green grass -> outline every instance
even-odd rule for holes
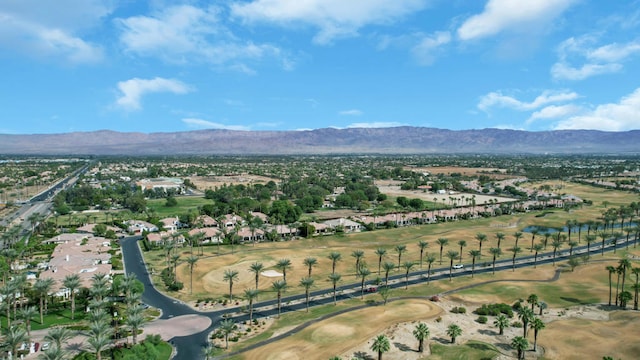
[[[30,321],[31,330],[36,330],[45,329],[57,325],[75,325],[85,319],[85,314],[82,310],[82,308],[76,305],[75,319],[71,320],[71,310],[67,309],[56,311],[49,311],[48,314],[44,314],[43,320],[45,321],[41,324],[40,322],[39,311]],[[6,320],[6,313],[0,314],[0,321],[3,330],[6,330],[7,321]],[[12,315],[12,324],[16,321],[23,321],[19,319],[15,320]]]
[[[153,199],[147,200],[147,207],[155,212],[159,218],[174,216],[181,214],[185,214],[192,210],[196,209],[200,206],[213,203],[213,201],[202,197],[191,196],[187,197],[176,197],[177,205],[172,207],[165,207],[166,199]]]
[[[460,345],[445,345],[437,343],[431,343],[431,356],[427,357],[430,359],[465,360],[494,359],[500,354],[497,348],[492,345],[483,342],[475,341],[468,341],[467,343]]]

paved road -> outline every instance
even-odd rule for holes
[[[123,258],[127,274],[135,274],[144,284],[143,302],[162,310],[161,319],[167,319],[176,316],[195,314],[206,316],[211,319],[211,325],[205,330],[192,335],[176,337],[170,339],[178,351],[174,359],[181,360],[204,359],[203,350],[207,345],[207,335],[216,328],[224,316],[230,316],[237,322],[248,320],[248,314],[242,314],[238,308],[231,308],[209,312],[199,312],[177,300],[160,293],[153,286],[144,264],[141,252],[137,243],[138,237],[130,237],[122,240]],[[306,307],[304,294],[282,297],[282,307],[281,312],[285,312],[302,310]],[[277,316],[276,300],[270,300],[254,304],[254,317]],[[310,307],[333,303],[333,289],[323,289],[311,293]],[[337,297],[338,301],[360,296],[360,282],[341,286],[337,288]],[[409,286],[427,282],[427,270],[411,272],[409,279]],[[486,254],[481,262],[476,265],[475,274],[492,272],[491,258]],[[449,278],[449,267],[432,269],[431,281],[435,281]],[[394,288],[400,288],[405,286],[405,275],[400,275],[389,276],[389,287]],[[515,264],[515,269],[534,265],[534,256],[519,257]],[[496,261],[495,271],[511,270],[513,266],[511,259]],[[537,265],[545,264],[554,262],[552,252],[538,254]],[[613,244],[610,240],[605,243],[605,251],[623,248],[626,244],[622,237],[619,243]],[[451,273],[452,277],[469,275],[472,269],[468,266],[462,269],[455,270]],[[555,261],[565,261],[569,256],[569,250],[562,250],[557,252]],[[600,243],[590,245],[590,256],[599,255],[602,251]],[[573,256],[579,256],[587,254],[586,246],[574,247]],[[634,244],[636,240],[630,239],[630,244]],[[366,283],[371,284],[373,280]]]

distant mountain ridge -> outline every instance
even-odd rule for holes
[[[0,154],[31,155],[136,155],[140,156],[163,155],[288,155],[371,154],[465,154],[473,153],[494,154],[595,154],[599,153],[640,154],[640,130],[621,132],[610,132],[591,130],[565,130],[536,132],[498,129],[464,130],[450,130],[433,128],[404,126],[388,128],[354,128],[340,129],[328,128],[304,131],[255,131],[205,130],[178,132],[141,133],[135,132],[119,132],[108,130],[54,134],[34,134],[22,135],[0,134]]]

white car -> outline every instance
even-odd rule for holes
[[[461,269],[465,266],[462,264],[455,264],[454,266],[453,264],[453,269]]]
[[[50,343],[48,342],[44,342],[41,347],[41,351],[45,351],[49,349],[50,347]]]

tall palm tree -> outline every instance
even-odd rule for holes
[[[517,254],[521,252],[523,250],[519,247],[515,246],[509,250],[512,251],[513,254],[512,259],[512,271],[515,271],[515,262]]]
[[[29,306],[21,309],[18,312],[18,318],[22,319],[24,322],[25,328],[27,332],[27,336],[31,339],[31,333],[30,335],[31,327],[31,321],[33,317],[37,314],[38,314],[38,310],[37,308],[33,306]]]
[[[500,248],[490,248],[490,253],[491,253],[493,258],[492,263],[493,271],[492,269],[492,274],[495,274],[495,268],[496,258],[502,255],[502,252]]]
[[[174,278],[178,279],[177,278],[177,267],[180,263],[180,255],[178,254],[173,254],[171,257],[171,263],[173,268]]]
[[[71,274],[66,276],[63,280],[63,286],[69,290],[69,294],[71,302],[71,319],[74,320],[75,314],[75,292],[80,288],[81,284],[80,280],[79,275],[75,274]]]
[[[314,257],[306,257],[304,260],[304,265],[307,266],[308,270],[308,277],[311,277],[312,269],[313,267],[317,265],[317,259]]]
[[[307,313],[309,311],[310,289],[313,285],[314,283],[314,279],[309,277],[305,277],[307,278],[302,278],[300,281],[300,285],[305,288],[306,305],[306,309]]]
[[[137,342],[138,331],[142,326],[145,322],[144,316],[140,313],[129,313],[126,319],[125,323],[130,330],[132,334],[132,339],[134,346]]]
[[[338,304],[337,303],[336,298],[336,292],[337,284],[340,280],[341,279],[341,275],[337,273],[333,272],[334,273],[329,274],[329,279],[332,283],[333,289],[333,293],[334,305]]]
[[[518,231],[516,232],[515,232],[513,236],[514,236],[515,240],[515,247],[518,247],[518,243],[521,238],[522,238],[523,234],[522,232]]]
[[[405,261],[403,264],[403,268],[405,269],[405,289],[408,289],[408,281],[409,273],[415,264],[415,263],[409,261]]]
[[[543,244],[539,243],[537,244],[535,244],[533,248],[535,252],[534,255],[534,268],[537,268],[537,257],[539,252],[543,250]]]
[[[420,260],[419,265],[421,270],[422,269],[423,259],[424,254],[424,250],[428,247],[428,242],[424,241],[425,240],[421,240],[418,242],[418,246],[420,250]]]
[[[640,268],[632,268],[631,272],[635,277],[635,284],[633,285],[634,293],[634,310],[638,310],[639,294],[640,284],[639,279],[640,281]]]
[[[609,298],[608,305],[611,306],[612,302],[612,275],[617,271],[615,267],[610,265],[605,268],[608,272],[609,278]]]
[[[74,332],[66,327],[59,326],[57,327],[50,327],[44,339],[53,343],[55,347],[61,349],[63,343],[70,339],[74,336]]]
[[[480,249],[478,249],[480,253],[479,257],[481,257],[482,251],[482,246],[483,242],[487,240],[487,238],[486,234],[481,233],[477,233],[475,236],[476,240],[478,240],[479,248]]]
[[[418,323],[412,333],[418,342],[419,342],[418,347],[418,352],[422,353],[424,350],[424,340],[428,338],[430,334],[430,331],[426,324],[422,323]]]
[[[358,272],[360,268],[360,263],[362,260],[364,256],[364,251],[362,250],[357,249],[357,250],[352,251],[351,256],[352,257],[355,259],[355,266],[356,276],[358,276]]]
[[[363,299],[364,291],[364,286],[366,279],[371,273],[371,271],[365,266],[361,266],[358,271],[358,275],[361,279],[361,299]]]
[[[553,251],[553,264],[555,267],[555,262],[557,250],[562,246],[562,241],[558,240],[554,240],[552,243]]]
[[[533,252],[534,246],[535,237],[538,235],[540,230],[536,227],[534,227],[530,232],[532,236],[531,239],[530,253],[531,252]]]
[[[222,321],[221,320],[219,327],[219,329],[223,335],[225,339],[225,349],[228,349],[228,343],[229,335],[230,335],[237,329],[237,325],[235,323],[232,319],[226,319]]]
[[[332,262],[332,273],[335,273],[336,263],[341,260],[342,257],[340,253],[338,252],[331,252],[328,256],[328,257]]]
[[[538,305],[539,299],[538,295],[534,294],[530,294],[527,299],[527,301],[530,305],[531,303],[531,310],[533,313],[534,309],[534,306]]]
[[[259,281],[259,277],[260,273],[264,270],[264,267],[262,263],[258,262],[253,262],[250,267],[250,271],[254,273],[255,277],[255,289],[258,289]]]
[[[601,255],[604,256],[605,242],[608,235],[607,234],[605,231],[602,231],[598,232],[598,235],[601,239]]]
[[[478,250],[471,250],[470,249],[469,254],[472,258],[472,279],[474,276],[476,259],[480,256],[480,251]]]
[[[462,335],[462,330],[459,326],[455,324],[452,324],[448,326],[446,333],[450,338],[451,336],[451,343],[455,343],[456,338]]]
[[[111,342],[110,337],[106,334],[100,334],[94,335],[89,337],[86,341],[89,346],[89,349],[94,352],[97,360],[102,360],[101,352],[107,348]]]
[[[525,337],[517,336],[512,340],[511,345],[517,352],[517,359],[520,360],[524,359],[524,354],[529,345],[528,341]]]
[[[545,328],[545,323],[540,318],[536,317],[534,317],[534,318],[531,322],[530,327],[534,330],[534,334],[533,351],[537,351],[537,339],[539,331],[540,331]]]
[[[619,261],[619,266],[621,269],[622,273],[622,277],[621,292],[625,291],[625,282],[627,271],[627,269],[630,269],[632,265],[631,264],[630,260],[624,258],[620,260]]]
[[[386,255],[387,251],[385,248],[379,247],[375,250],[375,252],[378,257],[378,275],[380,275],[381,268],[382,258]]]
[[[272,283],[272,288],[277,294],[278,318],[279,316],[280,318],[281,310],[281,302],[282,292],[287,288],[287,284],[286,281],[282,280],[277,280],[273,282]],[[334,291],[334,299],[335,297],[335,289]]]
[[[17,349],[19,345],[23,343],[28,341],[28,337],[25,329],[19,326],[13,326],[9,327],[5,334],[3,343],[10,349],[12,354],[16,354]]]
[[[187,263],[189,268],[190,276],[190,294],[194,293],[193,292],[193,272],[197,262],[198,262],[199,258],[199,257],[194,255],[190,255],[186,260]]]
[[[67,353],[64,351],[56,347],[50,347],[49,349],[42,351],[38,354],[38,359],[41,360],[63,360],[67,359]]]
[[[389,272],[395,268],[395,264],[391,262],[387,261],[383,263],[383,268],[385,272],[385,286],[389,285],[388,284]]]
[[[587,235],[586,237],[585,235],[585,240],[587,243],[587,257],[590,257],[590,249],[591,243],[592,243],[596,240],[596,236],[594,235]]]
[[[499,328],[499,335],[504,335],[504,329],[510,325],[509,323],[509,319],[503,314],[498,314],[498,315],[495,319],[493,325]]]
[[[450,241],[446,238],[438,238],[437,241],[440,247],[440,259],[439,261],[441,265],[442,263],[442,259],[444,245],[445,247],[449,242]]]
[[[501,243],[504,238],[505,238],[505,234],[501,232],[499,232],[495,234],[495,235],[497,239],[497,247],[500,248],[501,248]]]
[[[253,305],[259,294],[259,290],[257,289],[245,289],[244,292],[245,297],[249,303],[249,319],[250,323],[252,322],[253,318]]]
[[[450,263],[449,272],[450,281],[452,281],[452,272],[453,262],[459,255],[459,253],[458,252],[453,250],[449,250],[446,256],[450,259]]]
[[[286,281],[286,271],[291,268],[291,262],[289,259],[285,258],[278,260],[277,264],[276,262],[276,266],[283,274],[283,279],[285,283]]]
[[[36,280],[32,288],[39,298],[40,322],[41,325],[44,322],[43,317],[46,304],[45,303],[49,293],[51,290],[55,282],[52,278],[40,278]]]
[[[239,272],[236,270],[228,269],[224,271],[223,279],[224,281],[229,283],[229,297],[232,302],[233,297],[232,293],[234,281],[237,281],[239,277]]]
[[[534,314],[532,310],[527,307],[521,307],[518,311],[518,316],[521,321],[522,321],[523,327],[523,337],[526,338],[527,336],[527,331],[529,323],[533,320],[534,316]]]
[[[398,270],[400,269],[401,259],[403,253],[406,252],[407,247],[405,246],[407,245],[396,245],[394,249],[398,255],[398,261],[397,266]]]
[[[428,272],[427,277],[427,281],[428,285],[430,283],[431,269],[433,262],[435,262],[436,259],[435,255],[431,254],[428,254],[426,258],[426,260],[428,264],[428,268],[427,272]]]
[[[371,348],[372,351],[377,352],[378,356],[378,360],[382,360],[382,354],[389,351],[390,349],[390,342],[388,338],[384,335],[378,335],[374,340],[372,345]]]
[[[467,246],[467,242],[465,240],[461,240],[457,242],[460,247],[460,251],[459,262],[460,264],[462,261],[463,248]]]

